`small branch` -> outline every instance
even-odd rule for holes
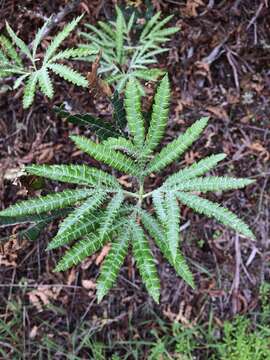
[[[227,52],[226,55],[229,63],[232,68],[233,72],[234,80],[236,88],[238,93],[240,93],[240,86],[239,81],[238,74],[234,60],[233,55],[231,50],[226,46],[226,48],[225,46]]]
[[[236,0],[234,5],[233,5],[231,10],[235,13],[237,14],[239,11],[239,9],[238,8],[242,0]]]
[[[71,12],[79,5],[81,0],[73,0],[69,2],[68,2],[64,8],[59,12],[51,17],[51,18],[49,22],[46,27],[45,27],[41,37],[41,39],[45,38],[62,20],[65,16]],[[33,42],[28,46],[31,48],[33,44]]]
[[[264,5],[263,1],[259,6],[255,14],[251,20],[250,21],[246,29],[247,30],[255,23],[258,17],[259,17],[262,10],[264,6]]]
[[[238,308],[239,304],[238,300],[238,296],[240,281],[240,273],[241,257],[241,253],[239,240],[239,236],[237,235],[236,234],[235,241],[235,272],[233,284],[233,289],[232,297],[233,295],[232,302],[232,306],[233,314],[235,314],[237,313],[239,309]]]

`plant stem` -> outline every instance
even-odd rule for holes
[[[123,191],[123,193],[127,196],[132,197],[139,198],[139,194],[130,192],[128,191]]]
[[[151,196],[154,191],[150,191],[152,192],[149,192],[143,195],[142,197],[143,199],[148,197]]]
[[[139,197],[138,204],[137,203],[138,207],[141,207],[144,196],[143,182],[140,182],[139,189],[139,195],[138,193]]]

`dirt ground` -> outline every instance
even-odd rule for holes
[[[155,326],[153,312],[170,321],[177,320],[187,324],[207,320],[210,310],[218,323],[238,313],[244,314],[258,309],[258,290],[262,282],[270,279],[269,216],[270,136],[270,3],[266,0],[194,1],[155,0],[147,2],[135,1],[143,16],[147,4],[165,15],[174,14],[172,23],[182,27],[170,43],[170,53],[160,58],[160,68],[168,69],[173,91],[169,125],[163,143],[169,142],[201,115],[208,115],[212,118],[203,136],[181,161],[167,169],[168,173],[208,154],[225,152],[227,156],[215,173],[255,179],[256,183],[246,189],[212,196],[236,213],[251,226],[257,237],[256,242],[240,238],[217,223],[184,208],[181,213],[185,227],[183,231],[183,251],[190,262],[197,286],[194,292],[180,279],[155,248],[162,287],[160,306],[154,304],[143,288],[132,258],[128,257],[121,271],[117,284],[101,304],[97,305],[94,287],[99,267],[96,263],[97,254],[70,271],[55,274],[52,270],[62,251],[45,252],[46,245],[57,229],[57,222],[50,224],[35,242],[14,239],[2,244],[0,275],[1,298],[0,302],[1,316],[7,319],[13,311],[6,304],[11,301],[19,303],[24,314],[21,335],[25,340],[36,329],[35,339],[50,331],[57,330],[61,342],[76,327],[77,321],[88,320],[102,341],[137,338],[148,339],[150,328]],[[57,117],[52,108],[65,102],[75,111],[110,115],[108,104],[100,99],[93,99],[82,89],[55,78],[56,94],[52,102],[38,94],[32,107],[27,112],[21,108],[22,90],[7,91],[5,86],[12,84],[0,82],[0,205],[3,209],[17,200],[39,192],[30,187],[28,180],[15,183],[9,180],[22,164],[39,163],[59,164],[89,159],[76,151],[68,137],[70,133],[83,131]],[[43,24],[42,17],[59,12],[66,2],[62,0],[52,1],[26,1],[0,0],[0,34],[6,20],[28,44],[32,41],[34,32]],[[75,16],[85,12],[82,24],[86,22],[95,23],[100,19],[108,20],[113,14],[113,1],[78,1],[72,12],[68,14],[43,42],[43,47],[57,29]],[[16,233],[19,227],[0,229],[1,237]],[[79,36],[75,32],[66,40],[67,45],[76,44]],[[48,182],[48,188],[54,191],[56,184]],[[87,66],[79,65],[82,71],[87,71]],[[148,321],[146,326],[141,326],[144,320]]]

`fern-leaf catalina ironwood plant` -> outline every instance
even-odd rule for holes
[[[102,162],[119,171],[133,177],[134,193],[123,188],[117,178],[102,170],[84,165],[32,165],[26,167],[27,173],[80,186],[76,189],[66,190],[34,199],[19,202],[0,212],[0,216],[5,217],[44,214],[58,209],[75,207],[60,224],[58,232],[48,246],[48,251],[63,246],[69,246],[76,241],[57,264],[55,271],[63,271],[79,263],[103,247],[106,242],[111,243],[111,248],[101,267],[97,285],[97,297],[99,302],[105,296],[115,281],[130,247],[131,248],[139,271],[146,288],[155,301],[159,302],[160,292],[160,283],[156,266],[148,239],[152,238],[164,256],[174,268],[178,275],[194,288],[194,280],[185,258],[181,251],[181,237],[179,232],[180,220],[180,204],[188,206],[199,213],[215,219],[244,236],[253,239],[254,235],[247,225],[229,210],[198,195],[203,193],[241,188],[252,183],[252,180],[213,176],[202,176],[225,158],[225,154],[211,155],[169,176],[160,187],[145,193],[145,179],[151,174],[162,170],[177,159],[198,139],[208,123],[208,118],[204,117],[198,120],[181,135],[156,153],[156,149],[164,134],[168,117],[170,92],[168,76],[165,76],[161,81],[155,94],[150,123],[148,129],[141,110],[141,96],[135,81],[129,80],[125,94],[125,108],[130,137],[107,138],[99,143],[82,136],[72,135],[71,138],[80,150],[85,152],[98,161]],[[151,198],[154,212],[148,210],[145,200]]]
[[[36,91],[39,87],[41,92],[50,99],[54,96],[54,91],[53,84],[50,75],[51,72],[78,86],[88,88],[88,80],[82,74],[65,64],[58,61],[71,60],[77,58],[83,58],[98,52],[90,46],[87,48],[68,48],[62,51],[57,51],[63,42],[76,27],[81,19],[83,14],[70,22],[57,34],[53,38],[44,53],[41,61],[40,56],[37,52],[42,40],[44,32],[51,20],[49,18],[37,32],[30,47],[21,39],[17,36],[8,23],[6,23],[6,28],[9,38],[4,35],[0,35],[0,79],[12,76],[16,78],[13,89],[16,89],[24,83],[23,108],[29,108],[33,102]],[[26,60],[30,61],[30,65],[26,63]]]
[[[115,8],[116,16],[116,20],[108,22],[99,21],[97,26],[90,24],[85,25],[88,31],[80,33],[83,38],[90,42],[87,44],[81,44],[82,49],[93,49],[93,46],[97,51],[101,51],[101,59],[98,73],[103,76],[104,80],[108,83],[112,85],[120,92],[124,89],[126,84],[131,77],[137,80],[137,84],[142,94],[144,94],[144,90],[140,82],[141,80],[146,81],[157,81],[165,72],[157,67],[149,69],[149,65],[156,64],[158,55],[169,51],[168,47],[161,47],[169,41],[171,36],[180,30],[178,26],[170,27],[167,25],[173,16],[171,15],[161,19],[161,12],[156,13],[150,20],[146,21],[141,31],[136,31],[136,12],[132,13],[127,23],[126,17],[123,11],[117,5]],[[89,60],[94,61],[94,56],[89,56]]]

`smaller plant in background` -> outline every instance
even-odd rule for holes
[[[132,177],[133,191],[122,186],[116,177],[102,170],[84,165],[33,165],[26,167],[26,173],[80,186],[79,188],[51,194],[38,198],[20,202],[0,212],[0,217],[9,217],[33,215],[40,215],[66,208],[75,208],[60,224],[58,232],[49,244],[49,250],[68,245],[77,241],[65,254],[56,267],[55,271],[63,271],[79,263],[100,249],[108,242],[113,244],[102,266],[97,285],[98,302],[106,295],[115,282],[130,247],[131,247],[142,279],[150,295],[158,303],[160,294],[160,284],[158,274],[148,238],[152,237],[164,256],[177,272],[190,286],[194,288],[194,280],[186,260],[181,251],[179,244],[181,240],[180,231],[180,204],[190,207],[199,213],[215,219],[248,238],[255,238],[249,227],[233,213],[227,209],[198,195],[212,191],[216,192],[241,188],[252,183],[252,180],[213,176],[203,176],[225,158],[224,154],[211,155],[190,166],[183,169],[168,177],[159,188],[150,190],[145,185],[145,179],[151,174],[162,170],[175,161],[198,139],[208,123],[208,118],[204,117],[198,120],[181,135],[156,153],[157,148],[164,134],[168,118],[170,92],[168,76],[164,76],[158,87],[154,99],[154,103],[149,126],[147,126],[141,108],[141,97],[135,79],[130,79],[126,88],[125,105],[127,123],[129,132],[124,136],[110,136],[107,131],[105,139],[100,144],[82,136],[71,136],[77,147],[98,161]],[[151,199],[155,212],[155,216],[147,208],[146,199]],[[121,119],[123,114],[119,112],[117,117]]]
[[[14,84],[13,89],[17,89],[20,85],[24,85],[23,107],[26,109],[33,103],[34,97],[38,87],[44,95],[51,99],[54,94],[54,90],[51,78],[49,73],[50,71],[70,82],[76,85],[88,88],[88,82],[86,78],[78,72],[65,64],[59,63],[59,61],[68,60],[76,58],[81,58],[96,53],[91,47],[85,48],[70,48],[57,52],[58,48],[80,21],[83,16],[79,16],[71,22],[66,25],[63,30],[58,33],[53,39],[47,48],[41,60],[37,52],[38,46],[40,45],[44,31],[50,21],[50,19],[45,22],[42,28],[40,28],[36,34],[31,46],[27,46],[24,41],[17,36],[8,23],[6,23],[6,29],[10,39],[4,35],[0,35],[0,78],[16,77]],[[30,61],[30,65],[27,64],[26,60]]]
[[[165,72],[157,68],[148,69],[149,65],[157,63],[157,55],[168,51],[170,49],[160,47],[170,40],[170,36],[179,31],[179,27],[168,27],[167,24],[173,16],[169,16],[161,20],[161,12],[156,13],[144,26],[140,33],[134,30],[136,18],[135,11],[131,15],[128,22],[126,22],[124,14],[118,6],[116,6],[116,21],[105,22],[99,21],[97,27],[90,24],[85,25],[89,32],[80,32],[81,36],[90,42],[90,44],[81,44],[82,49],[92,49],[93,47],[98,51],[102,50],[102,55],[98,74],[102,74],[107,83],[112,84],[119,92],[123,90],[128,80],[132,77],[139,80],[149,81],[158,79]],[[138,85],[142,95],[145,91],[138,80]],[[95,57],[88,58],[93,61]]]
[[[219,357],[218,358],[222,360],[266,360],[270,359],[270,336],[268,327],[258,325],[258,327],[252,329],[251,321],[247,318],[242,316],[238,316],[232,322],[226,321],[223,329],[224,335],[222,341],[216,346]]]

